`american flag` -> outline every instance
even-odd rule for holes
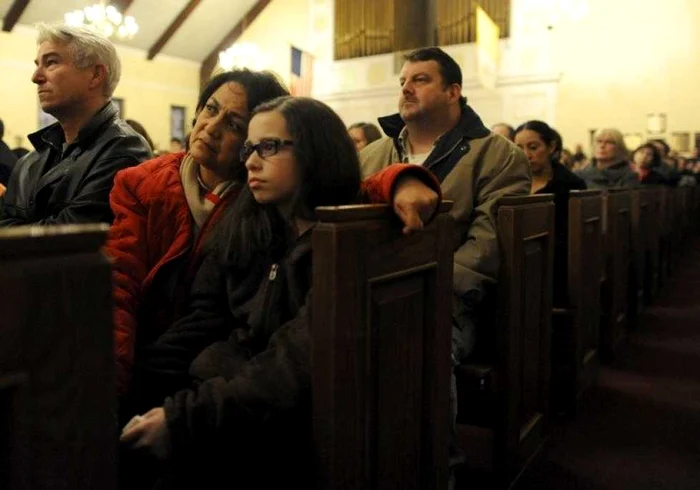
[[[290,91],[293,96],[311,96],[313,73],[313,56],[293,46],[291,48],[291,76]]]

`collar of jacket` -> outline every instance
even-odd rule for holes
[[[441,183],[452,170],[462,157],[470,151],[469,141],[485,137],[490,134],[490,130],[486,128],[474,110],[465,103],[461,104],[461,116],[457,124],[441,137],[423,164],[423,166],[431,171]],[[385,133],[392,138],[400,160],[403,161],[403,156],[401,146],[397,138],[405,124],[398,113],[377,119]]]
[[[623,160],[619,161],[604,168],[600,168],[596,159],[592,159],[592,166],[602,171],[609,170],[613,171],[622,169],[626,170],[629,165],[629,161]]]
[[[79,144],[82,142],[92,140],[91,136],[102,126],[116,117],[118,113],[116,105],[111,100],[99,110],[87,124],[80,129],[74,144]],[[58,122],[29,135],[28,138],[36,150],[40,151],[47,146],[60,150],[65,138],[61,125]]]
[[[491,132],[484,125],[480,118],[472,108],[465,103],[461,104],[461,116],[459,122],[441,138],[439,140],[437,145],[424,165],[429,166],[429,161],[439,159],[448,151],[464,138],[471,140],[487,136]],[[378,118],[378,122],[387,136],[391,137],[397,144],[399,135],[405,124],[398,112],[391,115]],[[399,154],[403,157],[399,149]]]

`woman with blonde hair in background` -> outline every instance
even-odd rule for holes
[[[594,138],[594,157],[586,168],[578,171],[577,175],[582,178],[590,189],[604,189],[618,187],[633,187],[638,185],[638,179],[630,164],[630,156],[622,134],[617,128],[603,128],[596,132]]]

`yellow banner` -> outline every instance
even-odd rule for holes
[[[495,88],[498,76],[499,56],[499,48],[500,28],[483,9],[477,5],[476,8],[476,36],[477,58],[477,74],[481,84],[486,88],[492,89]]]

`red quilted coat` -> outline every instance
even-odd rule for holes
[[[190,283],[202,259],[202,246],[227,205],[237,198],[240,189],[232,190],[216,205],[195,242],[193,221],[178,170],[186,153],[182,152],[162,156],[121,171],[116,176],[113,189],[110,195],[110,203],[115,219],[109,234],[106,250],[113,260],[114,314],[118,393],[125,394],[128,388],[138,327],[140,336],[147,338],[159,335],[176,320],[181,313],[177,306],[184,304]],[[362,185],[373,202],[390,202],[393,188],[399,175],[409,172],[420,178],[433,188],[439,190],[439,186],[428,171],[417,166],[396,164],[368,178]]]

